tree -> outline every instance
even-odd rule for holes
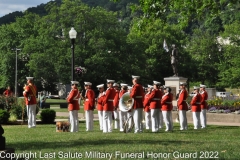
[[[220,79],[218,83],[219,86],[228,87],[228,86],[233,87],[239,87],[240,85],[239,79],[240,77],[240,63],[239,65],[240,57],[239,53],[240,51],[239,47],[240,45],[240,33],[239,29],[240,23],[239,21],[234,21],[234,23],[227,25],[224,26],[225,31],[221,34],[223,41],[221,42],[222,46],[221,46],[224,53],[223,55],[223,59],[221,63],[221,65],[219,65],[219,70],[221,71],[219,74]]]
[[[219,52],[219,49],[217,41],[216,36],[211,34],[207,32],[203,32],[199,29],[195,29],[192,36],[189,40],[186,47],[187,52],[191,55],[192,59],[192,63],[194,67],[192,69],[193,77],[192,77],[194,81],[199,81],[203,84],[209,83],[208,87],[209,86],[213,86],[213,88],[218,80],[218,72],[219,74],[218,67],[221,59],[221,52]]]

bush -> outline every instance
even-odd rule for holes
[[[6,124],[7,123],[10,116],[10,114],[5,110],[0,109],[0,124]]]
[[[40,115],[40,117],[43,123],[53,123],[55,119],[56,115],[56,114],[55,110],[48,109],[44,109],[44,111],[43,109]]]
[[[12,108],[10,112],[12,112],[10,113],[16,115],[17,119],[22,119],[22,115],[23,111],[22,106],[18,105],[14,105],[13,107],[12,105]],[[24,108],[24,119],[28,118],[27,117],[27,110],[25,106]]]

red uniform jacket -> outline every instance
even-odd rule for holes
[[[6,90],[2,93],[6,96],[12,96],[13,94],[14,93],[10,90]]]
[[[143,108],[144,93],[142,85],[138,84],[135,84],[132,89],[131,94],[130,92],[130,97],[134,99],[133,109],[142,108]]]
[[[100,92],[97,100],[97,110],[99,111],[103,111],[103,102],[105,94],[105,92],[101,93]]]
[[[201,101],[201,96],[198,92],[198,94],[195,94],[192,99],[191,101],[192,111],[193,112],[200,112],[201,110],[201,105],[200,107]]]
[[[103,110],[106,111],[112,111],[114,110],[113,103],[113,102],[115,95],[116,92],[114,88],[108,88],[106,91],[105,98],[104,96],[103,103],[104,105]]]
[[[35,85],[31,84],[30,84],[26,86],[25,89],[24,93],[23,94],[25,98],[25,101],[26,105],[30,105],[37,104],[36,97],[37,89]]]
[[[121,98],[123,94],[127,92],[126,90],[121,90],[119,93],[119,100]]]
[[[158,89],[153,89],[153,90],[150,95],[149,97],[150,109],[161,109],[161,104],[162,92]]]
[[[69,94],[67,98],[68,106],[68,110],[70,111],[74,110],[78,110],[80,109],[79,104],[80,93],[79,93],[78,89],[74,88],[76,89],[72,89]]]
[[[93,90],[91,89],[87,89],[85,95],[84,109],[85,111],[90,110],[94,110],[95,102],[95,94]]]
[[[145,94],[144,99],[143,106],[144,104],[144,111],[146,112],[150,112],[150,105],[149,100],[150,92],[149,92]]]
[[[161,102],[162,107],[162,111],[171,111],[173,108],[172,102],[173,98],[173,94],[171,93],[165,93],[167,94],[163,95]]]
[[[184,89],[180,91],[182,92],[179,93],[179,97],[177,102],[178,106],[178,109],[181,110],[188,110],[188,106],[186,102],[186,100],[188,96],[188,94],[186,90]]]
[[[208,109],[208,106],[206,101],[208,98],[208,93],[205,91],[204,90],[201,94],[202,99],[201,100],[201,106],[200,104],[201,108],[202,109]]]
[[[119,104],[119,90],[115,90],[115,95],[113,103],[113,106],[116,108],[114,109],[118,108]]]

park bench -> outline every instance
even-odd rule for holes
[[[60,108],[68,108],[68,103],[66,102],[46,102],[44,107],[46,108],[50,108],[50,105],[60,105]]]

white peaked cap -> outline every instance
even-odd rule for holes
[[[138,76],[132,75],[132,78],[135,79],[140,79],[140,76]]]
[[[26,77],[27,80],[33,80],[34,77]]]
[[[128,84],[121,83],[120,85],[123,86],[128,86]]]
[[[194,89],[195,90],[200,88],[196,86],[193,87]]]
[[[152,85],[148,85],[148,88],[153,88],[153,86]]]
[[[118,83],[114,83],[113,85],[114,87],[117,86],[118,88],[119,84]]]
[[[163,88],[170,88],[170,86],[168,86],[164,85]]]
[[[180,85],[182,85],[186,86],[188,84],[185,82],[180,82]]]
[[[90,82],[83,82],[85,83],[83,84],[88,86],[93,84]]]
[[[116,80],[111,80],[107,79],[107,83],[114,83],[115,81]]]
[[[71,81],[71,84],[79,84],[79,82],[77,81]]]
[[[200,84],[200,88],[206,88],[206,85]]]
[[[153,84],[156,85],[160,85],[161,83],[162,82],[154,81],[153,80]]]
[[[104,86],[104,84],[99,84],[101,85],[97,85],[97,88],[103,88]]]

